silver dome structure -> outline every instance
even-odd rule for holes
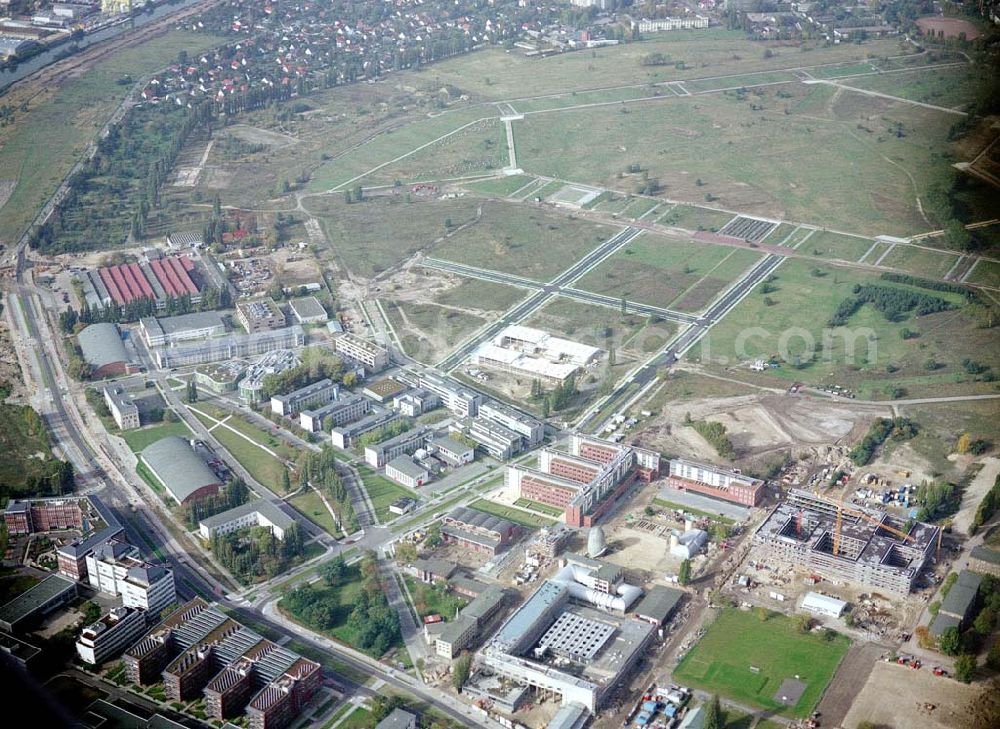
[[[588,540],[587,553],[590,558],[597,558],[604,554],[607,550],[606,538],[602,527],[598,526],[594,526],[589,529]]]

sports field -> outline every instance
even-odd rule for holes
[[[838,634],[830,640],[823,634],[802,634],[790,619],[773,613],[763,622],[756,614],[728,608],[721,613],[702,638],[681,661],[672,676],[676,681],[790,717],[806,717],[814,708],[850,645],[850,640]],[[774,698],[784,680],[797,677],[806,687],[795,705],[787,706]]]

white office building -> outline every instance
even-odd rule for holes
[[[115,607],[97,621],[83,629],[76,644],[77,653],[83,662],[93,665],[98,665],[119,655],[136,642],[146,632],[147,622],[144,612],[128,607]]]
[[[283,539],[286,531],[295,521],[272,503],[264,499],[258,499],[207,518],[199,522],[199,532],[203,539],[210,540],[215,534],[226,534],[243,528],[256,527],[269,527],[277,539]]]
[[[327,404],[337,399],[340,387],[330,379],[324,379],[283,395],[276,395],[271,397],[271,407],[272,413],[283,416],[292,417],[305,409]]]
[[[116,423],[121,430],[126,430],[140,427],[140,419],[138,410],[129,392],[121,386],[116,384],[104,388],[104,399]]]
[[[133,545],[113,540],[102,544],[86,557],[87,579],[91,586],[104,593],[120,596],[124,607],[141,609],[155,615],[176,601],[174,575],[170,569],[144,562]]]

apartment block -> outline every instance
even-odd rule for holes
[[[113,385],[103,388],[104,399],[116,423],[121,430],[127,430],[140,427],[140,420],[138,410],[132,399],[131,395],[126,389],[119,385]]]
[[[155,615],[176,601],[174,575],[170,569],[143,561],[137,549],[128,543],[116,540],[111,540],[99,546],[86,556],[86,573],[89,584],[101,592],[122,597],[123,607],[141,609]]]
[[[323,379],[317,382],[305,386],[287,394],[272,396],[270,405],[272,413],[292,418],[304,409],[325,405],[337,399],[340,387],[330,379]]]
[[[359,437],[366,433],[386,425],[399,419],[399,415],[393,412],[382,410],[374,413],[360,420],[333,428],[331,432],[331,439],[334,446],[345,450],[353,447]]]
[[[536,446],[544,439],[545,431],[543,422],[514,408],[493,399],[489,399],[483,402],[479,409],[479,416],[496,423],[522,436],[528,448]]]
[[[420,371],[417,376],[417,382],[418,386],[440,396],[442,404],[451,412],[458,417],[469,417],[477,415],[483,398],[479,393],[450,380],[439,374],[429,371]]]
[[[669,466],[668,485],[674,488],[691,491],[746,506],[758,506],[763,499],[765,494],[765,484],[762,480],[743,475],[733,470],[680,459],[671,459]]]
[[[377,444],[370,445],[365,447],[364,455],[366,463],[376,468],[382,468],[388,462],[401,455],[409,455],[425,445],[430,429],[424,426],[419,426],[401,434]]]
[[[84,628],[76,643],[77,654],[84,662],[94,665],[98,665],[121,654],[124,650],[136,642],[146,630],[146,615],[141,611],[127,607],[114,607],[96,622]]]
[[[317,408],[303,409],[299,415],[301,427],[310,432],[318,432],[324,429],[324,423],[329,422],[333,428],[359,419],[371,411],[371,401],[367,398],[354,394],[349,394],[342,398],[334,400]]]
[[[386,368],[389,363],[389,354],[387,349],[375,343],[357,336],[351,333],[345,333],[334,340],[334,350],[352,360],[361,364],[370,372],[377,372]]]
[[[237,302],[236,307],[236,316],[238,321],[249,334],[280,330],[286,326],[285,315],[270,296],[249,301]]]

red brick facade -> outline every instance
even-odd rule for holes
[[[761,487],[755,488],[748,485],[733,484],[726,488],[718,488],[705,483],[671,476],[667,479],[667,483],[670,487],[680,490],[686,490],[703,494],[726,501],[747,506],[757,506],[763,499],[765,490]]]

